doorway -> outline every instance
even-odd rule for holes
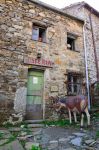
[[[44,71],[40,70],[32,70],[30,69],[28,73],[28,77],[27,90],[27,99],[26,114],[26,119],[29,120],[42,120],[43,118],[43,97],[44,81]]]

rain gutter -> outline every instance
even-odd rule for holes
[[[85,64],[86,78],[86,84],[87,90],[88,104],[88,108],[90,111],[90,96],[89,83],[88,71],[88,67],[87,54],[86,41],[86,36],[85,32],[86,26],[86,21],[83,26],[83,34],[84,44],[85,58]]]

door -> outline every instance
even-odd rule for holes
[[[43,93],[44,77],[44,73],[45,72],[41,71],[30,70],[28,74],[28,78],[27,91],[27,105],[26,109],[27,109],[26,119],[31,120],[39,120],[43,119]]]

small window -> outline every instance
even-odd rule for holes
[[[32,38],[34,40],[42,42],[46,42],[46,29],[42,27],[35,25],[33,25]]]
[[[68,95],[72,95],[81,94],[81,76],[80,75],[76,75],[72,73],[68,73],[67,78],[67,93]]]
[[[75,37],[72,35],[68,34],[67,37],[67,48],[71,50],[75,50]]]

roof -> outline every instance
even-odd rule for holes
[[[65,10],[79,5],[82,7],[85,7],[86,8],[94,14],[99,17],[99,12],[87,3],[83,1],[81,2],[75,3],[68,6],[62,9],[63,10]]]
[[[83,23],[84,23],[84,20],[80,18],[74,16],[65,12],[62,10],[50,5],[45,3],[38,0],[27,0],[29,1],[40,6],[53,11],[60,14],[73,19],[80,21]]]

